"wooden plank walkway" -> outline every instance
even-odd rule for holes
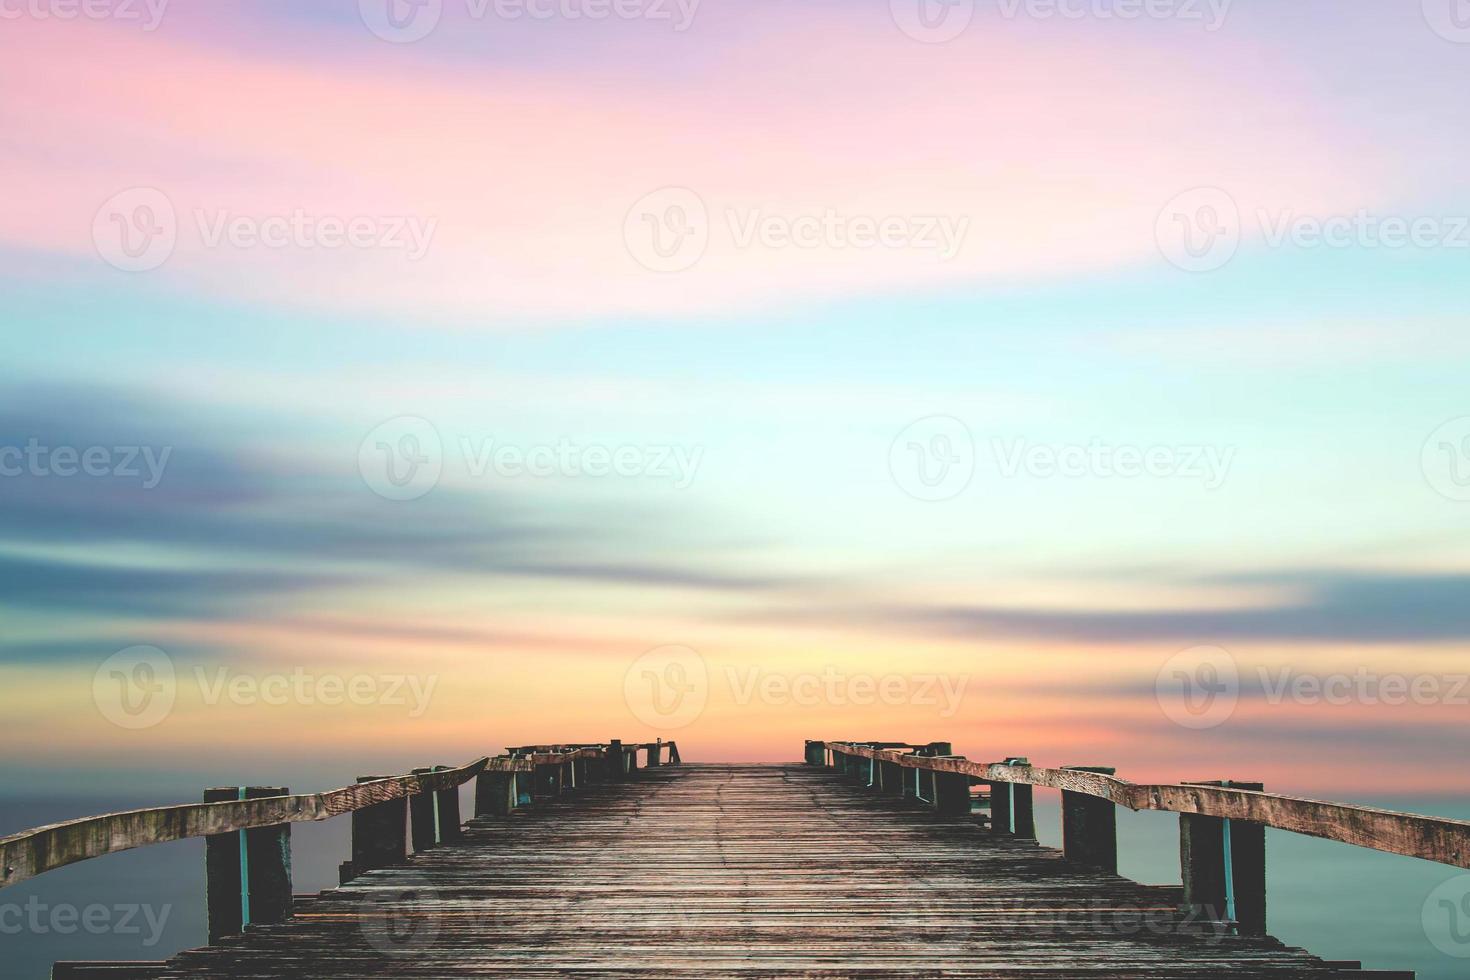
[[[1210,923],[1187,923],[1176,888],[1156,888],[1065,864],[1057,850],[990,834],[964,818],[948,817],[852,786],[832,770],[803,766],[685,766],[640,771],[636,782],[599,782],[551,802],[469,822],[462,843],[419,854],[403,867],[373,872],[298,905],[294,920],[174,958],[161,975],[168,978],[552,977],[645,978],[858,977],[1057,978],[1354,977],[1273,940],[1225,937]]]

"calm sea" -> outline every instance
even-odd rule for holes
[[[1453,909],[1428,900],[1437,886],[1462,874],[1455,869],[1274,831],[1267,838],[1270,931],[1327,959],[1361,960],[1367,969],[1414,969],[1422,980],[1470,979],[1470,936]],[[0,893],[0,976],[22,980],[45,980],[58,959],[160,960],[205,942],[202,841],[194,840],[129,852],[65,868]],[[1178,884],[1177,816],[1119,811],[1120,871],[1136,880],[1159,884]],[[349,820],[339,819],[320,824],[298,824],[292,829],[295,891],[314,892],[336,885],[338,864],[348,852]],[[0,799],[0,835],[75,817],[178,800],[109,798]],[[1381,798],[1359,803],[1470,820],[1470,799]],[[1057,802],[1038,792],[1037,824],[1044,844],[1060,845],[1060,817]],[[473,812],[469,786],[464,788],[463,812]]]

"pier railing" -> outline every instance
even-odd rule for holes
[[[112,853],[190,838],[205,837],[210,941],[240,933],[246,925],[280,923],[290,917],[292,902],[290,824],[352,815],[352,858],[341,866],[340,880],[407,861],[409,842],[417,853],[458,839],[461,832],[459,787],[475,779],[475,815],[506,815],[516,808],[561,795],[589,782],[628,779],[639,770],[639,752],[645,753],[645,767],[680,764],[676,742],[627,743],[615,739],[609,743],[524,746],[456,768],[442,766],[419,769],[408,775],[360,777],[355,785],[316,794],[293,795],[284,787],[225,787],[206,790],[201,803],[150,808],[77,819],[38,828],[0,839],[0,888],[9,887],[55,869]]]
[[[1470,869],[1470,822],[1266,793],[1261,784],[1227,781],[1137,784],[1117,777],[1114,768],[1089,766],[1043,768],[1017,756],[988,764],[952,754],[950,743],[905,743],[807,740],[806,763],[843,770],[877,791],[910,798],[949,814],[971,814],[976,806],[972,786],[990,787],[988,797],[980,797],[992,832],[1035,840],[1033,787],[1061,790],[1064,852],[1069,861],[1117,873],[1116,807],[1180,813],[1181,871],[1186,905],[1219,913],[1243,934],[1266,934],[1265,865],[1265,828],[1272,828]]]

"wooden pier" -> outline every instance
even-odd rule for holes
[[[210,834],[210,945],[155,964],[58,963],[56,978],[596,977],[760,977],[1159,978],[1410,978],[1410,973],[1361,971],[1356,963],[1326,962],[1265,935],[1264,824],[1208,811],[1250,812],[1276,824],[1298,820],[1300,807],[1336,807],[1224,784],[1136,786],[1098,768],[1040,769],[1018,758],[984,765],[952,755],[943,743],[808,742],[803,765],[727,766],[679,764],[677,745],[532,746],[459,769],[432,769],[353,786],[353,858],[343,865],[341,886],[314,896],[289,896],[289,848],[280,845],[292,819],[312,819],[311,806],[344,807],[343,798],[279,796],[173,808],[172,827],[231,816],[254,829]],[[1116,874],[1115,806],[1119,804],[1182,812],[1182,888],[1137,884]],[[1314,828],[1320,835],[1402,853],[1429,845],[1459,849],[1470,836],[1470,824],[1348,807],[1359,817]],[[1064,849],[1044,848],[1034,840],[1033,786],[1063,789]],[[32,862],[58,840],[101,840],[62,825],[0,841],[7,869],[26,846]],[[461,825],[456,786],[476,780],[476,816]],[[110,826],[159,826],[135,815],[112,815]]]

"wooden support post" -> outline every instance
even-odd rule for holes
[[[805,740],[804,751],[804,756],[805,764],[811,766],[819,766],[824,763],[824,759],[818,759],[818,753],[823,751],[818,743],[811,740]]]
[[[938,812],[945,815],[966,816],[971,815],[970,776],[958,773],[935,773],[935,793],[933,805]]]
[[[1012,833],[1013,810],[1012,805],[1012,784],[1004,782],[992,782],[990,786],[990,831],[995,834],[1008,835]]]
[[[512,775],[513,791],[515,795],[517,806],[527,806],[533,802],[533,792],[534,772],[517,772]]]
[[[561,794],[561,764],[536,765],[531,775],[532,779],[531,795],[533,803],[549,799],[553,799]]]
[[[437,794],[430,791],[411,795],[409,802],[412,847],[415,853],[422,853],[432,849],[440,844],[437,811]],[[414,775],[421,775],[433,772],[431,768],[418,768],[413,770]]]
[[[460,811],[460,793],[458,787],[437,791],[438,836],[440,844],[451,844],[459,842],[462,838],[462,831]],[[434,771],[446,771],[453,767],[437,766]]]
[[[208,934],[211,945],[228,936],[240,935],[250,924],[279,924],[290,919],[292,904],[290,825],[283,825],[212,835],[206,837],[206,877]],[[288,796],[289,789],[273,787],[224,787],[205,790],[204,803]]]
[[[881,785],[883,794],[900,797],[904,796],[904,769],[897,763],[885,761],[880,763]]]
[[[407,837],[406,833],[408,798],[398,798],[353,811],[351,821],[351,836],[352,856],[350,861],[342,864],[339,877],[343,884],[368,871],[395,866],[407,860]],[[364,776],[358,778],[357,783],[371,782],[387,778],[383,776]]]
[[[1180,814],[1180,853],[1185,905],[1199,914],[1218,921],[1228,921],[1231,915],[1227,907],[1233,899],[1233,917],[1241,935],[1262,936],[1267,935],[1266,912],[1265,830],[1262,824],[1190,814]],[[1264,784],[1232,781],[1214,781],[1195,784],[1261,791]],[[1230,827],[1231,890],[1226,889],[1226,855],[1225,826]]]
[[[651,744],[648,749],[648,768],[654,768],[662,766],[662,742],[660,740],[655,743]]]
[[[673,766],[677,766],[681,765],[681,760],[676,742],[672,741],[669,744],[669,764]]]
[[[621,740],[611,740],[605,752],[605,766],[608,779],[614,781],[624,780],[626,771],[624,759],[624,750]]]
[[[514,774],[506,772],[486,772],[479,775],[476,782],[475,809],[475,816],[507,816],[517,804]]]
[[[1014,836],[1020,840],[1037,840],[1034,810],[1034,787],[1028,784],[1014,783],[1011,787],[1012,818],[1014,826]]]
[[[1113,874],[1117,874],[1116,805],[1108,800],[1086,794],[1063,790],[1062,795],[1063,825],[1063,849],[1067,860]],[[1070,766],[1062,768],[1073,771],[1115,775],[1116,769],[1108,767],[1089,767]]]

